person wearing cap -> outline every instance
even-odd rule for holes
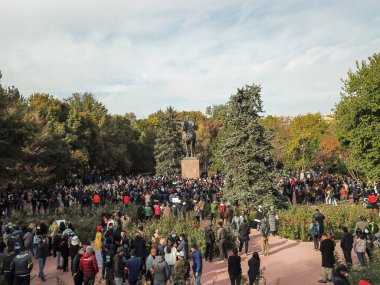
[[[339,265],[335,271],[333,273],[333,284],[336,285],[350,285],[350,284],[347,278],[349,271],[348,267],[345,265]]]
[[[94,285],[96,275],[99,271],[98,265],[95,257],[93,249],[91,246],[87,246],[86,249],[86,253],[81,257],[79,265],[80,270],[83,274],[83,277],[84,285]]]
[[[195,281],[195,285],[199,285],[201,284],[202,268],[202,256],[200,252],[197,248],[196,244],[192,244],[190,249],[193,255],[193,263],[192,268],[194,276]]]
[[[186,285],[188,280],[189,280],[190,275],[190,264],[185,258],[185,253],[186,252],[182,251],[177,254],[178,258],[178,259],[175,264],[174,268],[173,277],[173,285]]]
[[[98,267],[103,267],[101,255],[102,247],[102,243],[104,239],[102,232],[102,226],[100,225],[97,226],[97,231],[95,236],[94,245],[94,250],[96,258],[98,263]]]
[[[80,270],[80,260],[84,252],[82,246],[78,246],[77,251],[77,253],[72,261],[72,263],[71,270],[74,281],[74,285],[82,285],[83,283],[83,274]]]

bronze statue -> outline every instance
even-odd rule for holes
[[[191,122],[187,116],[184,121],[176,121],[176,123],[180,124],[182,128],[182,139],[185,146],[186,152],[186,157],[195,157],[195,151],[196,135],[195,131],[196,127],[195,123],[192,120]]]

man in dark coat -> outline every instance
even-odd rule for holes
[[[322,283],[327,283],[327,282],[332,280],[332,271],[334,266],[335,260],[334,254],[335,246],[334,242],[333,241],[328,235],[324,234],[323,233],[320,245],[320,249],[322,256],[322,266],[323,278],[317,282]]]
[[[83,253],[83,249],[80,245],[77,249],[77,253],[72,261],[72,267],[71,265],[72,275],[74,280],[74,284],[77,285],[82,285],[83,283],[83,274],[80,270],[79,268],[80,260],[84,252]]]
[[[131,254],[131,258],[127,260],[126,259],[125,265],[128,269],[128,283],[131,285],[135,285],[141,279],[142,267],[142,261],[141,257],[136,256],[136,252],[135,249],[132,249],[130,253]]]
[[[136,257],[140,257],[143,265],[143,270],[145,270],[145,252],[146,242],[144,238],[142,237],[140,232],[139,232],[135,234],[137,235],[136,236],[134,240],[133,239],[132,248],[136,250],[135,251]]]
[[[343,234],[340,241],[340,244],[343,252],[346,265],[350,267],[352,264],[352,259],[351,254],[354,240],[353,239],[353,235],[349,232],[348,231],[347,227],[343,226],[342,228],[343,232]]]
[[[250,230],[250,227],[245,218],[242,223],[239,227],[239,237],[240,241],[239,250],[240,254],[242,252],[243,244],[245,244],[245,254],[248,255],[248,246]]]
[[[205,229],[205,239],[206,243],[205,256],[205,260],[209,260],[209,262],[212,262],[214,250],[215,242],[215,235],[210,225],[208,225]]]
[[[319,226],[319,234],[318,238],[321,239],[322,235],[324,232],[324,224],[325,216],[318,210],[320,209],[316,209],[313,218],[314,219],[318,222]]]

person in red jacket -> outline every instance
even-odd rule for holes
[[[100,199],[101,201],[99,194],[96,193],[93,197],[93,202],[96,207],[98,207],[100,204]]]
[[[377,197],[373,191],[368,197],[368,202],[370,203],[371,207],[373,210],[377,208]]]
[[[125,206],[129,205],[130,201],[130,196],[128,194],[124,194],[123,198],[123,202]]]
[[[94,285],[96,275],[99,271],[98,265],[94,254],[93,248],[91,246],[87,246],[89,247],[86,247],[86,253],[82,256],[80,260],[79,267],[80,271],[83,273],[83,277],[84,285]]]

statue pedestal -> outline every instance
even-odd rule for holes
[[[182,178],[195,179],[199,178],[200,176],[200,164],[198,159],[193,157],[185,157],[181,162],[181,170]]]

